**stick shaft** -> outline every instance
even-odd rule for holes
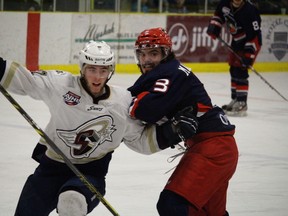
[[[286,101],[288,101],[288,99],[286,98],[275,88],[260,74],[251,66],[249,64],[249,69],[250,69],[258,76],[273,90],[281,97]],[[242,63],[242,58],[237,54],[229,44],[220,37],[217,38],[233,53]]]
[[[55,152],[61,156],[66,164],[75,174],[90,191],[96,195],[96,196],[106,207],[114,216],[119,216],[119,215],[103,196],[88,180],[85,176],[85,175],[81,173],[69,159],[48,136],[34,121],[20,105],[14,99],[4,88],[0,83],[0,90],[1,92],[8,100],[19,112],[29,123],[42,138],[44,138],[47,143]]]

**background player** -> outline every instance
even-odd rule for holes
[[[217,39],[220,35],[221,29],[223,24],[226,23],[227,28],[232,37],[231,48],[243,59],[239,59],[233,52],[229,52],[229,59],[231,82],[231,96],[232,100],[228,105],[221,106],[228,115],[237,116],[246,116],[247,112],[247,101],[249,86],[248,76],[249,78],[248,70],[249,66],[252,66],[260,50],[262,44],[261,25],[261,18],[258,10],[249,0],[221,0],[217,6],[213,17],[212,17],[207,30],[207,34],[211,36],[213,39]]]

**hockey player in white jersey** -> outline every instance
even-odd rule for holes
[[[68,72],[54,70],[48,71],[37,71],[33,72],[13,61],[0,59],[0,84],[9,91],[21,95],[28,95],[37,100],[41,100],[48,106],[51,116],[45,132],[57,146],[87,178],[104,197],[105,193],[105,178],[113,152],[122,142],[135,151],[145,154],[151,154],[176,144],[181,141],[180,137],[188,138],[194,134],[197,127],[197,121],[191,117],[188,111],[180,111],[175,117],[174,121],[175,125],[168,121],[163,126],[145,125],[140,121],[131,119],[128,115],[128,111],[132,98],[129,91],[125,89],[106,84],[114,73],[115,65],[114,54],[106,43],[91,41],[80,51],[79,57],[81,73],[77,77]],[[34,151],[32,156],[39,164],[34,173],[29,176],[22,190],[14,216],[48,216],[55,208],[60,216],[85,216],[99,204],[99,200],[93,194],[68,167],[60,156],[51,149],[44,139],[40,139]]]

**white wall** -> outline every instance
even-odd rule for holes
[[[58,65],[77,64],[78,52],[89,39],[100,40],[104,40],[110,44],[115,51],[117,59],[117,63],[124,64],[134,64],[134,55],[133,48],[135,40],[138,34],[146,28],[157,27],[167,27],[167,14],[132,14],[102,13],[42,13],[40,17],[39,56],[38,61],[39,65]],[[30,50],[26,46],[26,41],[30,39],[27,36],[27,12],[0,12],[0,56],[18,61],[25,64],[26,60],[26,50]],[[288,62],[288,16],[283,16],[262,16],[263,46],[261,51],[256,62]],[[208,56],[211,51],[211,47],[203,47]],[[177,22],[181,22],[181,17],[177,18]],[[197,55],[197,52],[190,55]],[[197,22],[192,25],[197,26]],[[192,35],[190,40],[194,40]]]

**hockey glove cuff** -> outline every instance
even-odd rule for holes
[[[253,59],[244,57],[241,59],[242,65],[242,67],[245,68],[250,68],[248,67],[252,66],[253,62]]]
[[[169,119],[169,121],[160,126],[157,126],[156,129],[157,139],[158,145],[160,149],[165,149],[169,147],[173,148],[177,143],[181,142],[181,139],[175,131],[174,128],[173,124]]]
[[[157,126],[157,139],[159,146],[159,148],[164,149],[170,147],[172,147],[182,141],[186,141],[188,139],[192,137],[196,134],[198,127],[198,123],[197,119],[193,113],[193,110],[192,105],[191,107],[187,107],[177,113],[172,119],[160,126]]]
[[[194,110],[192,106],[188,107],[187,107],[180,111],[176,113],[176,115],[172,118],[172,122],[174,127],[174,129],[183,142],[184,141],[190,138],[196,134],[198,127],[198,122],[197,118],[194,114]]]
[[[247,69],[252,66],[254,62],[255,56],[254,54],[246,53],[245,52],[244,57],[241,58],[242,67],[244,68],[248,68]]]

